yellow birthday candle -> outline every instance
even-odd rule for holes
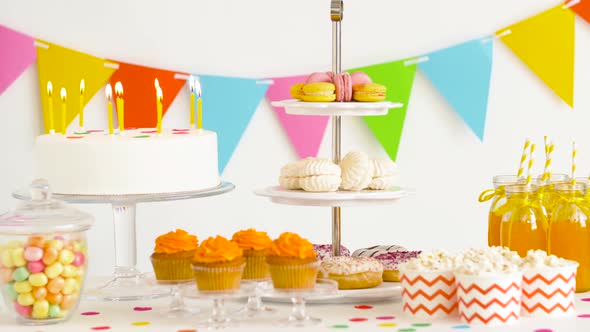
[[[107,107],[108,105],[108,117],[109,131],[109,135],[113,135],[114,131],[113,124],[113,117],[112,96],[112,86],[109,84],[107,84],[105,90],[105,94],[108,102]]]
[[[161,134],[162,128],[162,119],[163,107],[162,103],[163,99],[163,94],[161,89],[158,85],[157,92],[157,130],[158,134]]]
[[[194,76],[191,75],[189,79],[190,95],[190,128],[193,129],[195,128],[195,113],[194,115],[195,109],[195,80]]]
[[[115,85],[116,102],[117,108],[118,119],[119,125],[119,129],[120,133],[123,133],[125,129],[124,124],[124,109],[123,88],[122,84],[119,80]]]
[[[49,127],[49,132],[52,134],[56,133],[55,132],[54,119],[53,105],[52,94],[53,90],[51,81],[48,81],[47,84],[48,105],[48,109]]]
[[[80,90],[79,111],[79,130],[80,132],[84,132],[84,102],[85,82],[83,78],[80,82]]]
[[[67,125],[66,121],[67,105],[66,100],[67,102],[67,94],[66,90],[63,86],[60,91],[60,97],[62,102],[61,109],[61,122],[62,134],[65,135],[66,133]]]

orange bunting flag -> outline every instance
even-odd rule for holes
[[[569,8],[571,9],[577,14],[581,17],[587,22],[590,23],[590,0],[578,0],[578,2]],[[575,1],[577,0],[572,0]]]
[[[175,74],[179,74],[188,76],[188,74],[181,73],[137,65],[124,63],[119,63],[119,67],[109,80],[113,87],[117,82],[121,82],[123,87],[125,104],[124,117],[124,124],[126,128],[152,128],[156,127],[158,120],[157,112],[156,91],[154,83],[156,78],[163,95],[162,107],[164,116],[168,108],[182,88],[186,83],[185,78],[175,78]]]
[[[573,108],[574,90],[574,13],[560,4],[560,5],[501,30],[496,33],[505,44],[540,78],[564,101]]]
[[[63,87],[67,94],[65,99],[66,109],[65,123],[67,127],[73,119],[77,117],[80,111],[81,80],[85,80],[83,106],[102,88],[114,71],[112,67],[105,67],[107,60],[59,46],[45,41],[38,41],[37,52],[37,57],[41,100],[43,111],[46,133],[52,129],[56,132],[63,132],[63,122],[59,111],[64,101],[60,98],[60,92]],[[51,99],[48,91],[48,82],[52,83]],[[55,112],[49,110],[49,99],[53,103],[52,108]]]

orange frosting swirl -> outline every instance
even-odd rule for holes
[[[194,260],[195,262],[204,263],[223,262],[230,261],[242,256],[243,252],[237,243],[231,241],[221,236],[216,236],[215,238],[211,237],[202,242],[195,252]]]
[[[298,235],[294,233],[286,232],[281,234],[279,238],[273,241],[269,248],[267,250],[267,255],[271,256],[294,257],[302,259],[309,258],[315,258],[317,254],[313,249],[313,245],[307,240],[302,238]]]
[[[261,250],[265,249],[270,245],[272,241],[266,232],[258,231],[252,229],[242,230],[235,233],[232,238],[232,241],[238,244],[240,248],[245,249],[257,250]]]
[[[182,252],[189,251],[197,249],[198,245],[198,240],[196,236],[192,235],[185,231],[181,229],[177,229],[176,231],[167,233],[158,237],[155,241],[155,246],[154,251],[157,253],[164,253],[169,254]]]

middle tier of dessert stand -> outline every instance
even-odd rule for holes
[[[410,190],[399,188],[394,188],[387,190],[365,190],[357,192],[343,191],[320,193],[315,193],[296,190],[288,190],[273,186],[254,191],[257,195],[269,198],[272,202],[281,204],[305,206],[330,206],[332,210],[332,253],[335,257],[340,255],[341,243],[341,228],[342,206],[356,206],[372,204],[388,204],[395,202],[409,194]],[[294,115],[323,116],[331,115],[332,136],[332,159],[334,163],[340,164],[341,158],[341,116],[378,116],[387,114],[390,109],[402,108],[403,104],[385,101],[373,103],[369,102],[331,102],[323,103],[305,102],[294,100],[285,100],[272,103],[273,106],[284,107],[286,113]],[[349,291],[341,290],[335,294],[323,299],[323,303],[336,303],[349,302],[351,298],[350,293],[358,301],[359,296],[366,300],[383,300],[401,296],[401,288],[399,283],[384,283],[377,292],[373,289],[365,289]],[[341,23],[343,12],[343,0],[332,0],[330,16],[332,23],[332,71],[335,75],[342,73],[341,62]]]
[[[140,203],[172,201],[210,197],[227,193],[236,187],[230,182],[223,182],[218,186],[210,189],[170,193],[123,195],[76,195],[54,194],[53,198],[71,203],[90,204],[111,204],[113,212],[115,255],[114,277],[101,285],[87,287],[83,294],[84,298],[89,300],[120,301],[148,300],[172,295],[170,286],[164,285],[154,285],[151,281],[151,275],[140,272],[137,266],[136,227],[136,205]],[[27,190],[13,192],[13,197],[22,200],[31,200],[30,194]]]

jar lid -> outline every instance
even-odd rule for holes
[[[62,232],[73,232],[86,231],[92,226],[94,219],[91,215],[70,207],[62,202],[51,198],[51,189],[46,179],[37,179],[32,182],[30,186],[31,199],[22,203],[14,209],[10,211],[0,215],[0,234],[23,235]]]

